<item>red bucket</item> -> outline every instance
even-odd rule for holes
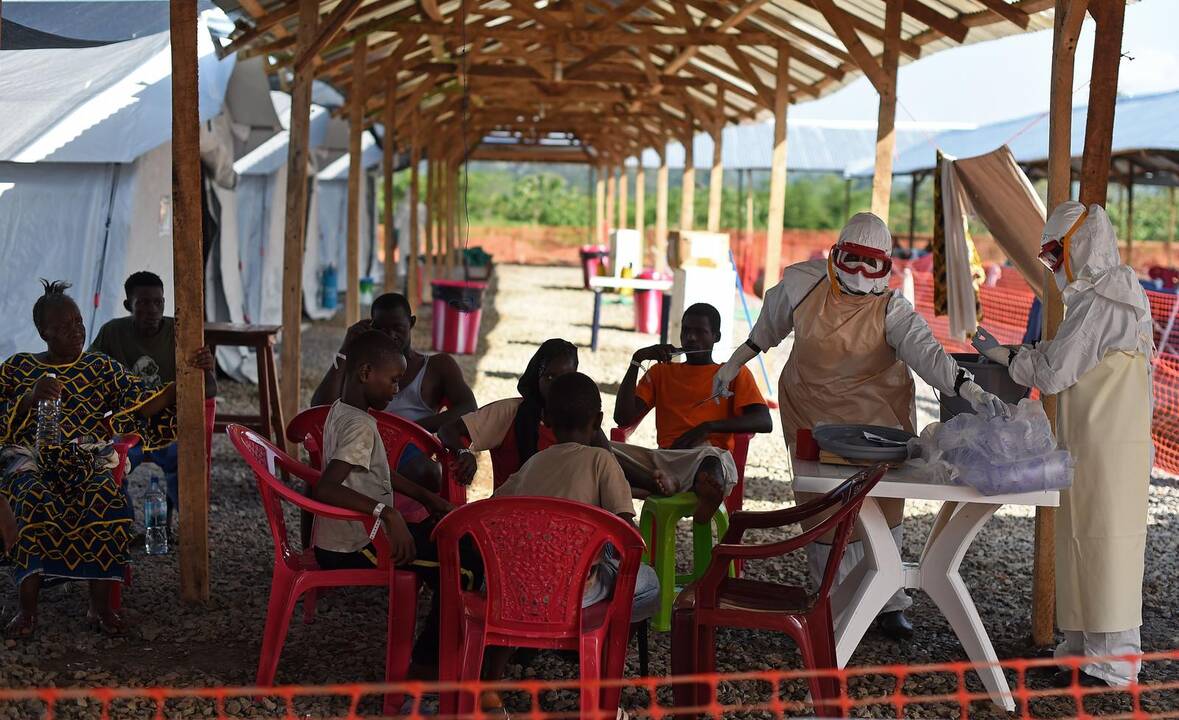
[[[601,267],[606,264],[606,259],[609,254],[609,248],[601,245],[582,245],[579,252],[583,273],[583,284],[585,289],[590,289],[590,278],[598,275]]]
[[[475,282],[436,280],[431,283],[433,302],[433,347],[435,351],[456,354],[473,354],[476,350],[480,330],[482,299],[486,284]]]
[[[635,331],[640,333],[657,334],[661,332],[662,310],[664,299],[662,291],[652,290],[635,290],[634,295],[635,321]],[[671,279],[668,275],[647,270],[637,276],[637,279],[656,280]]]

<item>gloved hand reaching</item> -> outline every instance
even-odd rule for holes
[[[1010,417],[1010,409],[999,397],[986,391],[974,381],[966,381],[960,386],[958,394],[969,403],[976,412],[988,418],[995,417]]]
[[[712,395],[718,398],[732,396],[731,385],[747,362],[757,356],[757,352],[746,343],[736,348],[727,362],[719,368],[713,379],[712,390]]]
[[[1004,346],[999,346],[987,349],[982,352],[988,359],[1004,366],[1009,366],[1011,358],[1013,354],[1011,350]]]

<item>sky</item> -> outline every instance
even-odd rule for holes
[[[1043,112],[1048,109],[1052,33],[1051,29],[945,50],[900,67],[898,74],[898,122],[954,122],[982,124]],[[1144,0],[1126,8],[1122,60],[1119,72],[1119,94],[1134,95],[1179,89],[1179,0]],[[876,122],[878,100],[874,88],[862,77],[830,96],[791,107],[790,118]],[[1076,54],[1074,105],[1087,105],[1087,87],[1092,61],[1093,21],[1086,18]]]

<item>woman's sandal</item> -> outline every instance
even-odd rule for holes
[[[32,638],[35,633],[37,621],[36,614],[28,615],[18,612],[9,622],[5,629],[5,634],[7,638],[14,639],[27,639]]]
[[[127,625],[119,614],[112,611],[107,614],[99,614],[92,610],[87,612],[86,620],[91,629],[105,635],[115,637],[124,636],[127,632]]]

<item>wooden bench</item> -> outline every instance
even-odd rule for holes
[[[670,280],[637,279],[602,276],[590,277],[589,285],[594,297],[591,333],[591,351],[597,352],[598,347],[601,313],[602,294],[606,289],[617,290],[622,289],[659,291],[664,294],[660,325],[660,343],[667,343],[670,311],[670,294],[675,284]]]

